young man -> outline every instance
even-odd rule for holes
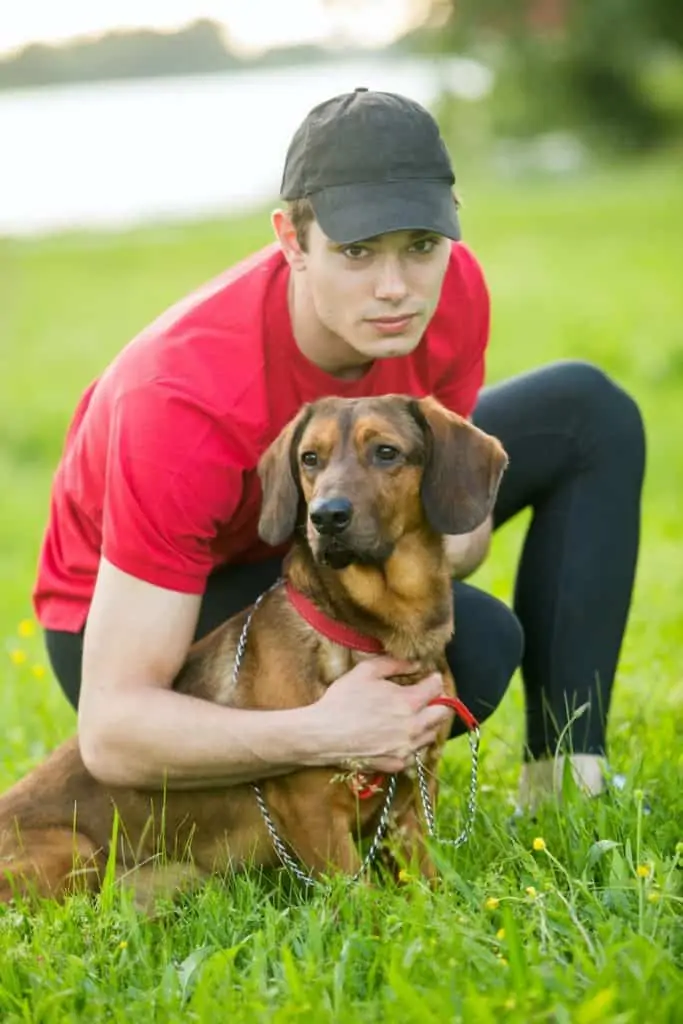
[[[55,674],[78,712],[82,755],[93,774],[110,783],[181,787],[234,783],[309,765],[361,762],[369,769],[398,770],[434,733],[443,712],[427,703],[441,688],[433,677],[406,691],[387,680],[399,663],[382,657],[366,662],[338,680],[315,706],[294,711],[258,712],[221,708],[172,692],[171,686],[193,640],[250,603],[279,576],[282,552],[267,548],[256,535],[260,497],[255,470],[259,455],[304,402],[325,395],[430,394],[501,439],[511,458],[492,521],[466,537],[449,538],[458,629],[447,653],[463,699],[481,720],[496,707],[520,662],[526,690],[528,731],[522,798],[547,781],[558,739],[576,706],[590,705],[565,735],[573,767],[591,793],[600,791],[609,698],[629,606],[636,559],[644,446],[641,420],[634,403],[596,368],[574,362],[554,365],[481,392],[489,330],[489,300],[481,269],[461,238],[450,161],[434,119],[419,105],[400,96],[359,89],[323,103],[308,114],[289,146],[281,190],[286,206],[272,215],[277,241],[174,307],[129,344],[84,395],[74,416],[55,478],[34,598]],[[530,505],[534,512],[520,564],[513,613],[505,605],[462,581],[485,557],[491,530]]]

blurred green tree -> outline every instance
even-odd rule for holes
[[[614,145],[644,149],[660,143],[683,123],[683,3],[679,0],[433,0],[422,30],[415,35],[421,50],[434,46],[449,52],[466,52],[480,55],[496,72],[496,101],[493,105],[496,130],[522,135],[553,127],[594,129],[596,135]],[[675,77],[675,100],[665,84]]]

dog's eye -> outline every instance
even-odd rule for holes
[[[375,450],[375,457],[378,462],[385,464],[389,464],[396,461],[400,455],[400,451],[392,445],[378,445]]]
[[[312,451],[305,451],[300,455],[301,463],[305,466],[310,468],[315,467],[318,463],[318,457],[316,452]]]

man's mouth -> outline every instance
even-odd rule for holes
[[[376,332],[384,336],[389,336],[404,333],[412,324],[417,315],[414,313],[397,316],[373,318],[368,318],[367,322],[370,323]]]

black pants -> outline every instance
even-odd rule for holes
[[[632,399],[594,366],[562,361],[483,390],[475,412],[475,423],[501,440],[511,459],[499,492],[493,520],[497,528],[526,507],[533,511],[517,572],[513,613],[505,604],[466,583],[454,582],[456,634],[446,652],[461,698],[482,721],[498,706],[517,667],[521,664],[526,697],[527,733],[525,756],[534,758],[555,750],[562,734],[568,750],[604,754],[606,725],[614,676],[630,604],[639,540],[640,501],[645,457],[644,431],[640,415]],[[197,638],[252,602],[280,574],[280,563],[272,561],[253,566],[229,566],[211,575],[202,603],[197,630]],[[69,701],[76,707],[80,688],[82,635],[47,631],[46,641],[53,669]],[[571,721],[574,712],[585,704],[587,710]],[[463,732],[456,718],[453,736]]]

